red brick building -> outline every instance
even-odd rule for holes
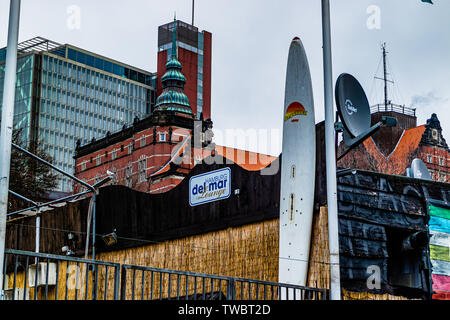
[[[157,73],[157,95],[161,95],[163,88],[161,79],[165,72],[165,65],[170,58],[172,45],[173,31],[175,27],[177,43],[177,55],[178,59],[183,66],[183,73],[186,78],[185,92],[187,96],[195,118],[200,120],[201,114],[205,120],[211,118],[211,75],[212,53],[212,34],[206,31],[199,32],[198,28],[190,24],[178,20],[158,27],[158,50]]]
[[[192,119],[184,119],[174,116],[156,115],[136,122],[131,126],[87,145],[76,148],[76,167],[75,176],[91,184],[98,182],[108,175],[108,171],[114,174],[112,183],[126,186],[144,192],[164,192],[177,185],[194,165],[194,141],[191,137],[194,130],[194,125],[199,122]],[[162,170],[166,168],[170,169],[173,162],[178,164],[174,170]],[[79,186],[75,185],[74,192],[79,191]],[[207,126],[208,122],[203,122],[203,126]]]
[[[348,168],[353,168],[362,169],[391,174],[404,175],[414,158],[418,158],[424,161],[434,181],[450,182],[449,153],[449,148],[442,134],[442,128],[436,114],[432,114],[425,125],[417,126],[417,119],[415,115],[415,110],[407,108],[395,108],[391,106],[387,111],[383,111],[377,110],[372,116],[372,122],[376,123],[384,116],[396,117],[398,121],[397,126],[392,128],[384,127],[375,134],[345,156],[338,162],[338,166]],[[339,145],[338,152],[339,154],[345,150],[345,145],[343,142]]]
[[[94,140],[86,146],[77,145],[75,159],[75,176],[91,184],[99,181],[108,175],[108,171],[114,176],[112,184],[122,184],[134,189],[146,192],[165,192],[179,183],[195,164],[195,162],[203,158],[202,151],[209,155],[214,147],[211,143],[212,137],[212,123],[211,119],[203,120],[197,120],[191,109],[189,100],[184,91],[186,79],[182,71],[182,65],[177,58],[176,24],[175,29],[172,33],[172,43],[170,59],[165,65],[166,69],[165,74],[161,76],[162,90],[156,101],[155,107],[150,117],[142,120],[136,119],[132,126],[98,140]],[[79,186],[74,184],[74,191],[78,192]]]
[[[177,21],[169,25],[172,42],[170,50],[158,52],[159,93],[152,115],[142,120],[136,119],[131,126],[125,127],[121,130],[84,146],[77,144],[75,159],[75,176],[92,185],[112,174],[112,184],[124,185],[139,191],[151,193],[163,193],[177,186],[197,163],[210,156],[218,163],[226,161],[237,164],[249,171],[260,170],[270,164],[276,157],[230,148],[216,146],[212,142],[212,122],[209,117],[210,113],[210,57],[211,35],[203,31],[204,47],[204,70],[197,76],[205,80],[203,95],[205,104],[202,112],[195,108],[202,95],[188,96],[194,86],[189,80],[189,75],[193,77],[199,68],[192,53],[192,47],[186,50],[177,47],[181,42],[177,41],[177,37],[187,30],[178,31],[178,27],[193,27]],[[184,74],[185,65],[178,60],[178,56],[188,65],[186,78]],[[161,66],[165,61],[165,73],[161,75]],[[74,184],[74,192],[78,192],[81,186]],[[160,34],[169,31],[160,27]],[[194,35],[190,29],[185,37]],[[167,51],[170,53],[168,62]]]

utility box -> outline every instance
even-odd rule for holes
[[[37,286],[41,286],[45,285],[52,286],[56,285],[56,263],[50,263],[42,262],[37,265],[35,264],[29,266],[28,276],[29,286],[30,288],[35,286],[37,284]],[[48,281],[47,278],[47,266],[48,268]],[[37,277],[37,283],[36,281],[36,275]]]
[[[4,300],[25,300],[30,300],[30,295],[29,288],[26,288],[25,295],[24,297],[24,288],[15,288],[15,290],[11,289],[8,289],[4,291]],[[14,295],[14,299],[13,298],[13,293]]]

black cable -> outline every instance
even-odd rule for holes
[[[289,258],[276,256],[271,256],[256,254],[251,254],[237,251],[233,250],[227,250],[211,248],[207,248],[188,245],[181,245],[171,243],[170,246],[174,246],[187,247],[191,249],[197,249],[213,251],[218,252],[230,252],[250,256],[262,258],[279,259],[294,261],[310,262],[320,264],[330,265],[333,264],[329,262],[310,260]],[[117,239],[132,241],[136,241],[149,244],[167,244],[166,242],[150,240],[141,239],[124,237],[117,236]],[[87,232],[62,229],[43,227],[41,225],[40,229],[58,232],[71,233],[75,233],[83,235],[86,235]],[[19,226],[36,228],[36,226],[16,223],[10,223],[13,225],[19,225]],[[105,235],[97,234],[97,237],[101,237]]]

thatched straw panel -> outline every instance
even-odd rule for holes
[[[262,222],[184,238],[146,245],[140,247],[98,254],[97,259],[113,262],[158,268],[225,276],[245,278],[277,282],[278,278],[278,241],[279,223],[278,218]],[[142,285],[142,272],[127,271],[127,290],[126,299],[133,299],[133,287],[135,288],[134,299],[147,298],[167,298],[169,294],[168,275],[153,271],[153,283],[151,272],[146,272],[144,276],[144,285]],[[204,284],[202,278],[188,278],[188,295],[203,292],[204,285],[206,292],[218,291],[221,286],[222,293],[226,293],[227,285],[223,280],[221,284],[218,280],[206,279]],[[186,278],[183,276],[171,275],[170,295],[175,297],[179,291],[181,296],[186,294]],[[256,296],[256,286],[245,285],[242,289],[243,296],[248,296],[250,291],[252,296]],[[236,296],[241,297],[241,284],[237,283]],[[262,297],[264,293],[264,287],[258,287],[258,295]],[[164,283],[160,286],[161,278]]]

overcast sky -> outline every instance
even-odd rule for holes
[[[213,36],[212,69],[212,118],[215,130],[238,129],[282,129],[285,78],[288,49],[292,38],[297,35],[302,39],[308,56],[312,75],[317,122],[324,120],[321,11],[320,0],[282,0],[278,1],[256,0],[195,0],[195,24],[199,29],[211,32]],[[387,42],[389,70],[396,84],[389,87],[390,97],[395,103],[417,108],[418,124],[424,124],[433,112],[438,114],[446,140],[450,142],[450,0],[434,0],[434,5],[425,4],[418,0],[331,0],[333,81],[343,72],[352,73],[362,83],[371,104],[383,103],[383,83],[373,79],[378,68],[378,76],[382,76],[381,57],[381,43]],[[60,43],[68,43],[152,72],[156,72],[157,58],[157,26],[172,21],[175,10],[177,19],[190,23],[192,0],[131,0],[127,1],[109,0],[22,0],[21,20],[19,41],[41,36]],[[6,47],[9,0],[0,0],[0,47]],[[81,10],[79,29],[70,19],[74,15],[67,10],[75,5]],[[282,150],[280,144],[271,146],[267,152],[276,155]],[[257,151],[257,145],[240,146],[236,141],[237,146]]]

